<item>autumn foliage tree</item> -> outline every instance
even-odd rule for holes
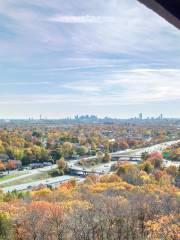
[[[147,240],[157,240],[161,239],[166,240],[176,240],[180,239],[180,224],[179,220],[180,216],[176,215],[170,215],[168,216],[157,216],[157,218],[156,219],[147,221],[145,225],[148,232]]]
[[[103,160],[104,163],[107,163],[111,161],[111,155],[110,154],[106,152],[104,155]]]
[[[0,163],[0,171],[6,170],[5,169],[5,167],[3,162],[1,160]]]
[[[67,162],[65,161],[63,157],[61,157],[57,162],[58,168],[60,172],[61,175],[64,175],[64,173],[68,168]]]
[[[16,168],[16,165],[14,161],[13,160],[9,160],[6,166],[6,167],[8,170],[12,170]]]

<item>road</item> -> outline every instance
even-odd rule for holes
[[[34,175],[44,172],[51,171],[49,170],[56,168],[57,166],[55,165],[51,165],[53,166],[48,166],[43,168],[39,168],[30,170],[16,171],[14,171],[10,174],[18,173],[22,174],[22,175],[9,179],[5,180],[1,182],[0,181],[0,185],[1,185],[15,181],[21,179],[32,176],[33,175]]]
[[[48,184],[52,186],[53,185],[54,187],[73,178],[72,176],[64,175],[65,176],[56,177],[43,180],[35,181],[36,182],[27,183],[23,184],[15,185],[8,187],[3,188],[3,191],[6,192],[12,192],[14,190],[21,191],[29,189],[29,190],[42,184],[43,185],[48,185]],[[79,182],[83,180],[84,179],[80,177],[76,177],[76,180]]]
[[[146,152],[150,153],[156,151],[162,151],[167,147],[172,145],[180,141],[171,141],[169,142],[163,143],[148,147],[137,149],[136,150],[128,149],[123,151],[119,151],[111,154],[122,154],[124,153],[126,155],[140,155],[144,152]],[[108,173],[110,171],[111,167],[116,161],[115,161],[108,163],[99,165],[90,169],[99,172]],[[164,160],[164,162],[165,166],[174,165],[179,166],[180,164],[179,162],[175,162]],[[134,164],[136,163],[132,161],[133,165]]]
[[[26,184],[21,184],[3,188],[3,192],[4,190],[6,192],[15,190],[15,189],[19,191],[28,189],[28,187],[35,187],[39,185],[40,184],[50,184],[54,186],[55,186],[62,182],[70,180],[73,176],[66,175],[58,177],[52,178],[51,178],[43,180],[31,182]],[[164,151],[162,150],[169,146],[179,141],[170,141],[172,142],[168,142],[160,144],[159,144],[149,147],[142,148],[134,150],[129,149],[127,150],[116,152],[116,154],[119,153],[123,153],[131,155],[133,154],[137,155],[141,155],[145,151],[150,153],[156,151]],[[78,166],[76,164],[78,160],[70,160],[72,161],[68,161],[68,164],[71,168],[79,170],[95,171],[96,172],[108,173],[110,171],[111,167],[115,162],[112,162],[95,166],[91,168],[86,168]],[[27,171],[24,175],[16,177],[12,179],[6,180],[0,183],[0,185],[3,184],[7,183],[20,179],[40,173],[45,172],[46,172],[57,167],[57,165],[52,165],[54,166],[47,167],[31,170],[25,170]],[[180,165],[180,163],[176,162],[173,162],[165,160],[164,159],[166,166],[174,164],[176,165]],[[79,177],[75,178],[79,181],[83,181],[83,178]],[[90,157],[88,158],[92,158],[94,157]]]
[[[44,167],[35,169],[30,169],[28,170],[26,169],[22,171],[15,170],[9,173],[12,174],[20,173],[22,175],[9,179],[5,180],[1,182],[0,181],[0,186],[4,184],[8,183],[21,179],[25,178],[38,174],[45,172],[47,172],[58,167],[57,166],[56,164],[53,165]],[[78,160],[70,160],[72,161],[68,161],[68,164],[73,166]]]
[[[148,152],[149,153],[153,152],[158,151],[162,152],[165,148],[174,144],[180,141],[180,140],[175,140],[177,141],[171,141],[159,144],[158,144],[148,147],[132,150],[130,149],[123,151],[116,152],[111,154],[114,155],[112,154],[122,153],[126,153],[126,155],[129,154],[130,156],[132,152],[132,155],[140,155],[144,152]]]

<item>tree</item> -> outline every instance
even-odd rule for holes
[[[40,198],[42,199],[43,198],[47,197],[51,192],[52,191],[48,188],[43,188],[41,189],[40,189],[36,191],[33,192],[33,197],[37,199]]]
[[[12,170],[16,168],[16,165],[14,161],[13,160],[9,160],[6,166],[6,167],[8,170]]]
[[[163,157],[161,153],[157,152],[152,152],[154,153],[151,153],[147,159],[147,161],[150,161],[151,163],[154,167],[154,168],[158,168],[158,169],[162,168],[163,162]]]
[[[59,158],[60,160],[60,158],[62,155],[62,150],[60,149],[56,149],[51,151],[49,152],[51,153],[49,153],[52,158],[54,162],[55,163]]]
[[[0,212],[0,239],[3,240],[11,240],[13,236],[12,235],[12,225],[9,214],[5,212]]]
[[[140,165],[140,169],[144,171],[149,174],[153,172],[154,168],[154,166],[150,163],[152,162],[147,161],[145,162]]]
[[[22,159],[22,164],[25,165],[31,164],[34,160],[34,158],[33,153],[31,148],[27,148],[29,149],[25,149],[23,158]]]
[[[133,184],[137,185],[141,183],[140,172],[140,170],[135,165],[127,163],[123,163],[119,165],[117,171],[118,176],[119,176],[125,181],[131,184]]]
[[[42,135],[43,134],[37,131],[33,131],[32,136],[35,137],[40,138]]]
[[[161,159],[155,159],[154,162],[154,167],[160,169],[161,168],[163,164],[163,160]]]
[[[166,172],[173,177],[176,177],[178,174],[178,167],[174,165],[171,165],[166,168]]]
[[[80,146],[82,147],[78,147],[76,150],[77,154],[82,155],[80,156],[87,154],[88,152],[88,148],[85,146]]]
[[[4,163],[1,161],[0,162],[0,171],[4,171],[5,169]]]
[[[49,208],[49,223],[51,227],[51,232],[55,234],[52,235],[55,235],[55,239],[60,240],[66,239],[65,238],[65,232],[67,229],[65,218],[64,214],[63,209],[59,203],[59,205],[55,204]]]
[[[119,148],[124,150],[125,149],[129,148],[129,146],[127,142],[125,141],[119,141],[118,144]]]
[[[161,153],[159,152],[151,152],[153,153],[149,154],[149,158],[158,159],[162,159],[163,157]]]
[[[97,153],[97,157],[100,163],[102,161],[104,156],[103,152],[99,151]]]
[[[68,142],[64,142],[62,146],[63,152],[65,158],[70,158],[68,157],[72,156],[74,148],[74,145],[72,143]]]
[[[51,206],[51,204],[47,202],[37,201],[39,202],[33,202],[30,204],[26,206],[25,211],[20,214],[17,223],[16,228],[16,232],[23,232],[23,240],[37,240],[39,239],[48,240],[51,235],[51,227],[49,223],[50,210],[49,212],[49,210]]]
[[[0,154],[5,152],[4,145],[3,147],[2,142],[0,142]]]
[[[103,158],[103,162],[106,163],[111,161],[111,155],[110,154],[106,152]]]
[[[149,155],[149,153],[148,152],[144,152],[141,154],[141,158],[143,161],[148,159]]]
[[[21,160],[23,157],[24,153],[23,149],[19,148],[13,148],[12,150],[13,158],[19,160]]]
[[[94,141],[92,141],[91,144],[91,149],[95,151],[97,150],[97,147]]]
[[[167,240],[173,240],[180,239],[179,222],[179,216],[174,216],[172,215],[166,216],[167,215],[159,217],[156,219],[147,221],[146,226],[148,233],[148,240],[156,240],[160,239]]]
[[[65,160],[64,161],[64,157],[61,157],[57,162],[58,168],[60,172],[60,175],[64,175],[64,172],[67,171],[68,167],[68,166]]]

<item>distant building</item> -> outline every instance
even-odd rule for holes
[[[180,165],[179,167],[179,173],[175,180],[175,185],[180,188]]]
[[[178,175],[175,180],[175,184],[179,189],[180,187],[180,175]]]
[[[6,154],[0,154],[0,161],[5,162],[7,162],[9,160],[9,156]]]
[[[139,119],[142,120],[143,116],[142,118],[142,113],[139,113]]]
[[[16,168],[21,168],[22,166],[22,162],[19,160],[12,160]]]

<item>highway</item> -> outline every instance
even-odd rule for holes
[[[21,191],[25,190],[29,190],[35,187],[37,187],[42,184],[43,185],[53,185],[54,187],[59,185],[59,184],[67,181],[73,178],[72,176],[64,175],[65,176],[61,176],[47,179],[43,180],[35,181],[36,182],[27,183],[23,184],[15,185],[8,187],[3,188],[3,191],[6,192],[12,192],[14,190]],[[79,177],[76,177],[76,179],[78,182],[83,181],[83,178]]]
[[[0,181],[0,186],[4,184],[8,183],[21,179],[25,178],[38,174],[45,172],[47,172],[58,167],[57,166],[56,164],[53,165],[44,167],[35,169],[26,169],[22,171],[15,170],[9,173],[10,174],[16,174],[20,173],[22,175],[9,179],[5,180],[1,182]],[[68,165],[73,166],[74,166],[75,162],[76,164],[78,160],[70,160],[72,161],[68,161]]]
[[[130,149],[123,151],[116,152],[111,154],[114,155],[112,154],[122,153],[126,153],[127,156],[127,154],[132,155],[140,155],[144,152],[148,152],[149,153],[157,151],[161,151],[160,152],[164,150],[165,148],[174,144],[180,141],[180,140],[175,140],[177,141],[171,141],[159,144],[158,144],[148,147],[137,149],[134,150]]]
[[[28,170],[27,169],[22,171],[17,171],[19,170],[13,171],[9,174],[21,173],[20,174],[22,175],[9,179],[5,180],[1,182],[0,183],[0,187],[3,184],[9,183],[14,181],[17,180],[25,178],[39,173],[50,171],[50,170],[56,168],[57,166],[55,165],[51,165],[53,166],[46,166],[48,167],[34,169]]]
[[[9,191],[10,192],[16,189],[17,191],[31,189],[29,188],[35,187],[41,184],[49,184],[53,186],[55,186],[62,182],[70,180],[73,176],[66,175],[37,181],[31,182],[25,184],[21,184],[3,188],[3,191],[7,192]],[[118,154],[133,155],[140,155],[145,151],[150,153],[156,151],[161,151],[167,147],[179,141],[170,141],[172,142],[168,142],[160,144],[159,144],[149,147],[133,150],[130,149],[113,153],[111,154]],[[104,164],[100,164],[91,168],[87,168],[81,167],[76,165],[78,160],[70,160],[72,161],[68,161],[68,163],[69,167],[74,169],[81,170],[93,171],[96,172],[107,173],[110,171],[111,167],[115,162],[115,161]],[[2,184],[9,183],[13,181],[37,174],[39,173],[46,172],[57,167],[57,165],[54,165],[46,167],[32,170],[25,170],[25,174],[21,175],[23,176],[18,176],[12,179],[6,180],[2,182],[0,182],[0,186]],[[164,162],[166,166],[173,165],[179,166],[180,164],[179,162],[173,162],[165,160],[164,161]],[[79,181],[83,181],[84,177],[77,177],[75,178]],[[94,157],[90,157],[88,158],[92,158]]]

